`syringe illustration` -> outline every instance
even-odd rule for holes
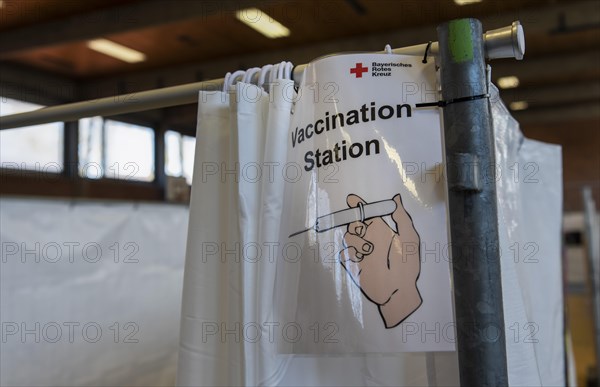
[[[349,208],[318,217],[314,226],[304,230],[293,233],[289,236],[290,238],[308,231],[313,230],[319,233],[338,227],[347,225],[356,221],[364,222],[364,221],[372,218],[390,215],[395,211],[397,207],[395,201],[391,199],[365,204],[359,203],[357,207]]]

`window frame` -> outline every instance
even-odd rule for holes
[[[190,181],[187,181],[188,177],[185,173],[185,167],[183,162],[185,158],[184,153],[183,155],[184,150],[184,146],[186,138],[190,138],[194,140],[194,151],[195,149],[195,145],[196,137],[184,132],[180,130],[170,128],[165,131],[163,136],[165,157],[164,170],[165,176],[174,177],[184,177],[191,187]],[[179,138],[181,142],[179,151],[181,152],[179,155],[182,162],[180,166],[181,168],[181,173],[178,175],[172,175],[167,173],[166,166],[167,148],[166,137],[169,132],[173,132],[179,134]],[[193,178],[193,168],[191,173],[190,180],[194,179]]]
[[[61,173],[44,174],[36,171],[17,170],[0,166],[0,195],[20,195],[50,197],[69,197],[107,199],[157,201],[164,201],[165,195],[164,150],[164,129],[161,124],[144,118],[137,114],[102,116],[102,118],[133,125],[143,126],[152,130],[154,138],[154,177],[152,181],[127,180],[103,176],[99,179],[91,179],[79,175],[79,158],[78,154],[79,126],[79,121],[63,122],[63,169]],[[36,98],[35,102],[28,99],[16,98],[11,93],[0,97],[13,99],[28,103],[41,104],[42,101],[47,106],[69,102]]]
[[[0,163],[0,171],[3,172],[5,171],[11,173],[36,174],[45,173],[51,175],[59,176],[65,173],[68,168],[66,161],[67,161],[65,156],[67,143],[66,139],[67,133],[67,122],[52,122],[55,123],[62,123],[62,150],[62,154],[59,160],[62,162],[62,172],[41,172],[36,169],[29,169],[20,167],[16,168],[9,168],[3,167],[4,163]],[[17,98],[11,93],[6,93],[10,95],[0,95],[0,103],[5,99],[9,99],[14,101],[38,106],[37,108],[25,111],[27,112],[38,110],[43,108],[49,106],[44,98],[35,98],[35,100]],[[23,128],[31,128],[39,125],[29,125]],[[22,128],[10,129],[13,130],[18,130]],[[19,113],[11,113],[14,114],[21,114]]]

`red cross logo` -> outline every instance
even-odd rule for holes
[[[356,78],[362,78],[362,74],[368,71],[368,67],[364,67],[363,68],[362,63],[356,63],[356,65],[355,67],[350,69],[350,73],[353,74],[355,74]]]

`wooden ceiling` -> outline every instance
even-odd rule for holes
[[[473,17],[481,19],[486,30],[507,25],[514,20],[520,20],[525,28],[527,46],[524,61],[497,60],[492,63],[494,82],[501,76],[514,75],[520,79],[519,88],[502,91],[505,102],[525,100],[530,104],[526,114],[536,121],[548,117],[600,117],[600,2],[596,0],[484,0],[475,4],[459,6],[452,0],[219,0],[3,0],[0,9],[0,78],[3,90],[35,97],[53,92],[48,98],[60,102],[91,99],[222,77],[225,72],[287,60],[302,64],[322,55],[341,51],[381,50],[386,42],[400,47],[436,39],[435,25],[454,18]],[[270,40],[234,18],[235,10],[258,7],[289,28],[290,37]],[[96,38],[105,38],[145,53],[145,62],[130,64],[89,49],[86,42]],[[47,75],[60,78],[56,87],[46,87],[40,78]],[[185,117],[173,110],[173,118]],[[570,110],[562,115],[557,107]],[[193,116],[182,119],[188,125]],[[522,113],[518,113],[523,122],[528,121]]]
[[[138,0],[3,0],[0,21],[0,35],[5,35],[5,40],[0,40],[8,48],[0,47],[0,60],[28,66],[80,80],[119,75],[149,69],[163,68],[285,48],[298,47],[320,42],[435,24],[458,17],[492,17],[497,14],[544,6],[562,2],[558,0],[485,0],[480,3],[459,7],[451,0],[417,1],[370,0],[278,1],[229,1],[157,0],[144,1]],[[268,39],[235,19],[234,9],[258,6],[291,30],[289,38]],[[579,31],[577,36],[558,37],[556,45],[548,44],[548,37],[528,37],[528,55],[543,55],[556,48],[573,49],[575,40],[578,45],[597,46],[600,42],[597,29]],[[86,45],[87,40],[96,37],[103,37],[145,53],[148,60],[135,64],[129,64],[91,50]]]
[[[0,10],[0,31],[21,27],[29,26],[38,23],[87,12],[133,1],[134,0],[72,0],[68,1],[52,0],[3,0]]]

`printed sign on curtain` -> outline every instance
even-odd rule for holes
[[[417,108],[416,104],[438,100],[434,59],[422,64],[422,58],[387,54],[352,54],[322,58],[309,64],[299,91],[289,132],[283,222],[279,244],[282,248],[276,287],[276,309],[283,328],[279,348],[282,353],[390,353],[413,351],[446,351],[454,349],[455,333],[452,310],[446,191],[443,171],[440,115],[437,108]]]

